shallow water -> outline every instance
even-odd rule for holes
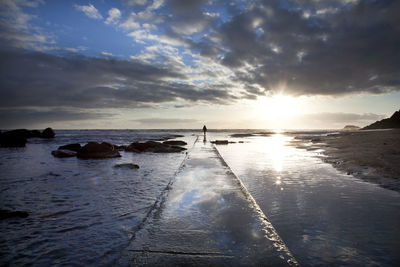
[[[0,153],[0,209],[7,209],[28,211],[31,215],[25,219],[9,219],[0,221],[0,265],[16,265],[33,264],[38,266],[55,265],[87,265],[112,264],[119,256],[159,195],[173,177],[186,153],[157,154],[151,153],[138,154],[121,152],[122,158],[98,160],[82,160],[75,158],[55,158],[49,153],[61,145],[78,142],[83,143],[90,141],[106,141],[116,144],[128,144],[137,140],[157,139],[171,132],[161,131],[57,131],[57,137],[53,140],[31,139],[25,148],[1,148]],[[139,165],[140,169],[136,170],[112,168],[116,163],[132,162]],[[187,141],[189,145],[194,142],[194,136],[184,132],[185,137],[178,139]]]
[[[27,210],[31,215],[25,219],[9,219],[0,221],[0,265],[112,265],[118,262],[122,252],[148,215],[156,200],[174,176],[185,157],[185,153],[161,154],[148,153],[140,154],[121,152],[122,158],[99,160],[81,160],[74,158],[57,159],[49,153],[61,145],[78,142],[83,144],[89,141],[106,141],[118,145],[159,138],[168,134],[180,134],[186,136],[178,139],[187,141],[190,147],[196,137],[192,131],[133,131],[129,130],[105,131],[57,131],[57,136],[54,140],[31,139],[25,148],[0,148],[0,209]],[[307,265],[378,265],[391,266],[400,265],[400,194],[343,174],[317,157],[318,151],[311,152],[297,149],[286,144],[292,137],[281,135],[269,135],[254,137],[229,138],[229,131],[210,132],[208,139],[228,139],[245,142],[218,147],[219,151],[232,169],[245,185],[300,264]],[[115,164],[130,162],[140,165],[139,170],[113,169]]]
[[[228,138],[237,141],[243,139],[244,143],[229,144],[224,146],[220,145],[218,149],[228,164],[245,185],[300,264],[305,266],[314,265],[340,265],[363,266],[367,265],[396,266],[400,265],[400,194],[360,180],[340,172],[317,157],[318,151],[311,152],[294,148],[287,144],[291,137],[280,134],[270,136],[239,138]],[[227,135],[217,134],[214,138],[227,139]]]

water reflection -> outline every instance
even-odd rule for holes
[[[317,157],[317,153],[296,149],[286,143],[292,138],[281,134],[276,134],[266,137],[253,137],[248,139],[249,143],[235,144],[218,149],[228,164],[243,182],[296,258],[302,265],[328,265],[334,263],[338,265],[362,265],[399,266],[400,260],[400,254],[398,254],[400,230],[398,223],[400,219],[400,194],[362,181],[351,176],[339,172],[330,165],[323,162]]]
[[[278,133],[272,135],[272,136],[268,138],[264,138],[262,142],[263,143],[262,148],[269,154],[269,158],[273,160],[273,166],[276,172],[281,172],[283,168],[283,164],[286,156],[287,156],[287,151],[286,146],[285,146],[288,141],[288,137],[282,134]]]

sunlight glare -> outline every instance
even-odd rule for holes
[[[257,112],[260,117],[273,117],[278,119],[288,117],[295,115],[298,107],[298,102],[296,98],[280,94],[269,97],[260,97],[257,103]]]
[[[285,156],[285,148],[286,138],[284,135],[280,134],[275,134],[271,136],[271,139],[269,143],[268,149],[273,155],[273,166],[276,172],[281,172],[283,168],[283,163]]]

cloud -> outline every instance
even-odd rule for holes
[[[123,1],[128,5],[134,5],[125,11],[111,7],[104,22],[115,26],[134,41],[131,60],[118,60],[108,53],[108,47],[89,48],[85,51],[71,46],[63,47],[54,42],[59,39],[34,25],[35,15],[26,12],[40,5],[39,1],[19,1],[3,0],[0,15],[0,105],[9,108],[38,107],[98,108],[130,108],[155,107],[167,103],[171,108],[176,104],[187,106],[194,103],[217,104],[233,103],[242,99],[256,99],[260,96],[278,93],[296,96],[307,95],[348,95],[361,93],[380,94],[400,90],[400,32],[399,1],[389,0],[376,1],[342,0],[228,1],[185,1],[181,0]],[[73,5],[76,9],[95,19],[104,19],[93,4],[85,5]],[[345,121],[346,115],[334,115],[325,114],[325,118]],[[100,56],[87,57],[78,53]],[[65,54],[66,50],[77,55]]]
[[[34,128],[36,124],[52,125],[56,123],[72,121],[94,120],[99,119],[112,118],[115,114],[111,113],[101,112],[97,112],[85,110],[78,110],[76,109],[72,110],[56,108],[52,108],[44,110],[28,108],[20,108],[16,109],[1,109],[0,116],[0,129],[23,128]]]
[[[15,47],[28,49],[39,50],[44,46],[54,43],[53,39],[39,27],[33,27],[29,22],[36,17],[23,11],[23,9],[32,8],[36,8],[44,2],[40,1],[33,1],[11,0],[2,0],[0,3],[1,6],[0,11],[0,47]]]
[[[131,6],[140,5],[145,5],[147,2],[147,0],[124,0],[124,4]]]
[[[30,53],[18,50],[10,50],[8,51],[0,51],[0,92],[2,96],[0,103],[2,107],[16,108],[28,107],[60,107],[93,108],[131,108],[154,107],[158,104],[180,100],[191,102],[216,103],[228,103],[237,99],[227,88],[204,84],[191,84],[183,82],[188,78],[173,65],[152,65],[137,61],[117,60],[110,58],[90,58],[78,55],[64,56],[58,56],[41,53]]]
[[[140,24],[136,21],[135,20],[136,14],[134,13],[132,13],[124,22],[119,25],[122,28],[126,30],[131,30],[138,29],[140,28]]]
[[[101,54],[102,56],[107,57],[112,57],[113,55],[114,54],[104,51],[102,51]]]
[[[222,23],[220,18],[215,22],[209,21],[196,11],[205,9],[208,3],[188,3],[179,5],[180,1],[169,1],[167,5],[174,16],[170,22],[172,31],[167,32],[168,38],[185,44],[192,52],[197,51],[200,55],[226,67],[234,72],[232,79],[236,84],[242,84],[247,88],[261,87],[264,92],[279,92],[296,96],[303,95],[343,95],[357,93],[381,94],[400,90],[400,55],[397,48],[400,41],[400,20],[395,10],[400,10],[400,1],[344,1],[339,0],[323,1],[298,1],[294,0],[284,5],[277,1],[256,1],[241,9],[236,6],[229,19]],[[203,38],[187,38],[187,35],[203,32]],[[307,18],[303,15],[306,11],[311,14]]]
[[[117,24],[121,17],[121,13],[119,9],[115,8],[111,8],[108,12],[108,16],[109,15],[105,22],[105,24]]]
[[[95,19],[103,19],[103,17],[97,9],[91,4],[84,6],[86,5],[76,5],[75,3],[74,7],[78,10],[84,12],[84,14],[90,18]]]

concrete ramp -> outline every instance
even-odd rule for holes
[[[236,266],[240,265],[277,266],[297,265],[296,261],[290,253],[277,233],[241,182],[225,163],[214,146],[208,142],[197,141],[190,150],[177,175],[143,225],[136,233],[130,244],[123,253],[118,265],[133,266]]]

